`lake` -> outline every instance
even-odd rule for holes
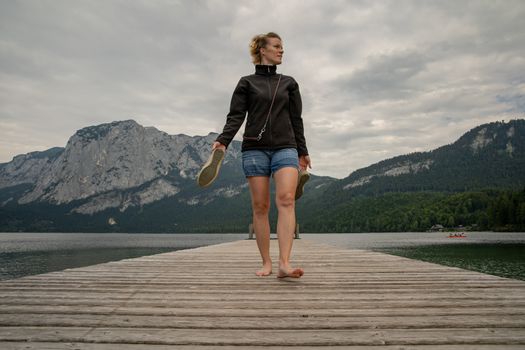
[[[8,279],[124,259],[233,241],[247,238],[247,234],[128,234],[100,233],[0,233],[0,280]],[[301,238],[346,249],[366,249],[464,268],[511,278],[525,279],[525,233],[468,232],[466,238],[448,238],[448,233],[432,232],[403,232],[391,233],[302,234]]]
[[[325,243],[348,249],[366,249],[430,262],[448,266],[452,266],[494,275],[516,279],[525,280],[525,232],[467,232],[465,238],[449,238],[449,233],[441,232],[403,232],[399,233],[373,233],[351,234],[334,234],[314,235],[310,237],[320,243]]]

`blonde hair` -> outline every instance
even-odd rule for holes
[[[269,32],[265,34],[260,34],[255,36],[251,39],[249,47],[250,49],[250,54],[252,58],[252,63],[257,64],[261,64],[262,60],[260,49],[265,47],[268,42],[268,38],[277,38],[280,40],[282,40],[278,34],[274,32]]]

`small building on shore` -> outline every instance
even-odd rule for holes
[[[431,232],[442,232],[444,230],[444,226],[440,224],[436,224],[432,226],[429,230]]]

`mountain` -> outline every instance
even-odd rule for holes
[[[153,127],[143,127],[131,119],[81,128],[69,139],[66,146],[15,156],[11,162],[0,164],[0,231],[106,232],[247,232],[251,219],[251,202],[248,186],[241,167],[241,142],[233,141],[229,147],[219,176],[211,186],[199,189],[195,180],[198,172],[208,157],[217,133],[210,133],[206,136],[170,135]],[[296,205],[297,220],[303,232],[347,232],[375,230],[421,230],[437,223],[456,225],[480,221],[490,223],[490,215],[500,218],[492,221],[505,225],[505,218],[524,212],[518,199],[521,195],[478,192],[486,189],[515,190],[525,187],[525,120],[519,119],[506,122],[497,122],[481,125],[467,132],[455,142],[428,152],[417,152],[388,159],[358,170],[341,180],[313,175],[305,187],[305,193]],[[277,215],[275,204],[271,204],[270,221],[274,233]],[[501,207],[488,207],[496,199]],[[275,189],[271,186],[272,202]]]
[[[143,127],[131,119],[88,127],[79,130],[69,139],[65,148],[55,148],[42,152],[35,152],[15,157],[11,162],[0,165],[0,190],[14,185],[31,184],[31,187],[17,197],[9,197],[2,202],[16,200],[17,204],[24,204],[42,202],[59,205],[77,202],[72,211],[83,214],[92,214],[108,208],[118,208],[121,212],[132,206],[141,206],[181,192],[195,178],[203,159],[207,156],[209,145],[215,136],[211,133],[205,137],[192,137],[185,135],[169,135],[152,127]],[[231,163],[240,157],[239,147],[235,144],[229,151],[224,161],[226,172],[231,167]],[[240,192],[240,180],[221,190],[233,195]],[[208,198],[182,196],[186,202],[197,203],[201,200],[205,201],[219,193],[207,193]]]
[[[424,231],[437,223],[450,228],[459,225],[476,227],[487,230],[525,230],[525,124],[525,120],[517,119],[506,122],[494,122],[478,126],[468,131],[455,142],[428,152],[420,152],[394,157],[355,171],[345,178],[329,184],[315,202],[304,203],[301,213],[303,226],[314,232]]]
[[[125,120],[81,128],[68,141],[65,148],[57,147],[41,152],[34,152],[14,157],[11,162],[0,164],[0,231],[32,230],[39,231],[104,231],[189,232],[203,227],[201,217],[207,217],[211,232],[218,225],[233,229],[240,223],[246,228],[250,220],[250,202],[248,186],[241,169],[241,142],[233,141],[228,148],[219,176],[210,187],[203,189],[198,187],[195,180],[199,170],[210,154],[211,145],[218,135],[214,132],[206,136],[170,135],[153,127],[143,127],[133,120]],[[325,185],[336,179],[313,176],[311,184],[315,186]],[[221,225],[231,217],[231,224]],[[242,218],[238,218],[237,212],[243,212]]]
[[[339,194],[344,198],[360,195],[376,195],[389,192],[431,191],[446,191],[453,192],[473,190],[490,187],[507,188],[522,188],[525,184],[525,120],[517,119],[507,122],[495,122],[481,125],[470,130],[453,143],[428,152],[417,152],[388,159],[358,170],[352,173],[347,177],[333,184],[326,191]]]

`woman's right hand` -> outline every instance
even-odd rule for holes
[[[221,143],[217,141],[215,141],[212,146],[212,150],[216,148],[219,148],[224,150],[225,152],[226,150],[226,146]]]

